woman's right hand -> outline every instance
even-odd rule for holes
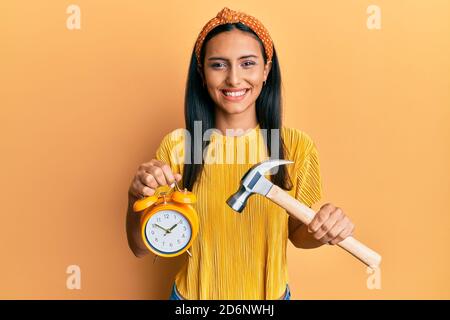
[[[182,178],[181,174],[177,173],[173,173],[169,165],[163,162],[156,159],[152,159],[151,161],[144,163],[140,165],[134,178],[133,179],[128,192],[137,198],[145,197],[153,195],[158,187],[166,185],[170,185],[176,181],[180,181]]]

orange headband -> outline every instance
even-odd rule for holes
[[[204,41],[207,34],[213,29],[219,25],[230,23],[235,23],[240,22],[244,24],[253,30],[258,36],[262,40],[265,50],[268,62],[272,61],[273,50],[273,46],[272,41],[266,28],[255,18],[251,16],[244,13],[231,10],[225,6],[219,13],[204,26],[197,39],[195,46],[195,52],[197,59],[198,65],[201,66],[200,57],[200,52]]]

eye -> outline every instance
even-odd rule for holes
[[[223,65],[223,63],[215,63],[211,65],[211,67],[216,68],[221,67],[219,66]]]
[[[244,67],[250,67],[256,64],[254,61],[245,61],[243,64]],[[226,65],[223,63],[214,63],[210,65],[212,66],[211,67],[215,69],[221,68],[219,67]]]
[[[245,64],[244,65],[247,67],[257,64],[253,61],[247,61],[243,63]]]

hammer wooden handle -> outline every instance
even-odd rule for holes
[[[291,196],[277,185],[273,185],[266,197],[286,210],[290,214],[305,224],[308,225],[315,215],[314,211]],[[381,261],[381,256],[376,252],[366,246],[354,238],[350,236],[337,244],[339,246],[347,251],[371,268],[378,268]]]

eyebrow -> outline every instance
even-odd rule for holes
[[[228,61],[230,60],[222,57],[211,57],[207,60],[221,60]],[[249,58],[259,58],[255,55],[248,55],[244,56],[241,56],[238,60]]]

